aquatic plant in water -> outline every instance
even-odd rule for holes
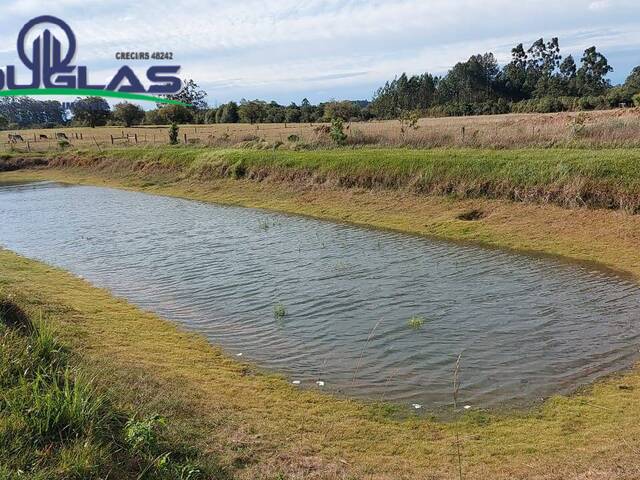
[[[415,316],[408,321],[408,323],[409,327],[413,329],[419,329],[425,324],[425,320],[423,317]]]
[[[283,304],[281,303],[277,303],[273,308],[273,310],[274,318],[279,319],[283,318],[286,314],[286,310]]]

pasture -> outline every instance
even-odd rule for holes
[[[538,148],[565,147],[589,148],[598,147],[640,147],[640,109],[630,108],[604,111],[543,114],[514,114],[468,117],[421,118],[415,127],[393,120],[344,123],[344,131],[347,136],[347,146],[366,146],[428,148],[452,147],[509,149],[534,147]],[[68,126],[51,129],[31,129],[0,132],[0,152],[41,152],[54,151],[69,147],[106,149],[130,146],[152,146],[169,144],[168,126],[142,125],[129,128],[114,126],[93,128]],[[281,147],[298,149],[332,147],[328,123],[305,123],[257,124],[235,123],[237,124],[180,125],[179,143],[207,147],[242,147],[277,148]]]

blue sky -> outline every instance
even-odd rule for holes
[[[2,2],[0,21],[0,65],[19,64],[15,50],[16,36],[21,26],[32,17],[45,14],[59,16],[71,25],[78,39],[76,63],[89,66],[91,81],[107,81],[123,62],[114,59],[117,51],[170,51],[174,53],[174,64],[182,65],[182,76],[194,78],[207,92],[210,105],[243,98],[273,99],[282,103],[297,102],[306,97],[313,102],[335,99],[369,99],[377,87],[401,72],[442,74],[455,63],[476,53],[494,51],[500,63],[508,62],[511,48],[517,43],[531,44],[536,38],[558,36],[564,55],[571,53],[579,57],[584,49],[595,44],[609,59],[615,70],[611,77],[613,83],[622,82],[633,66],[640,65],[640,2],[636,0],[585,0],[516,2],[504,0],[380,0],[374,1],[352,0],[246,0],[242,1],[150,0],[58,0],[54,1],[9,0]],[[138,71],[142,72],[154,62],[129,61]]]

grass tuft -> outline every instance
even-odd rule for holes
[[[141,420],[116,406],[108,391],[102,389],[80,369],[71,364],[68,352],[58,340],[48,324],[42,320],[33,321],[8,299],[2,299],[0,313],[0,478],[29,478],[97,479],[101,478],[180,479],[213,478],[191,458],[181,453],[182,447],[169,444],[162,438],[166,421],[158,415],[148,416]]]

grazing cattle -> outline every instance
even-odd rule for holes
[[[39,137],[40,140],[48,140],[48,136],[44,134],[40,134]]]
[[[67,134],[59,132],[57,133],[56,134],[56,139],[60,140],[65,139],[63,140],[68,140]]]
[[[24,141],[23,137],[19,134],[8,134],[9,142],[10,143],[17,143],[18,141],[23,142],[25,142]]]

